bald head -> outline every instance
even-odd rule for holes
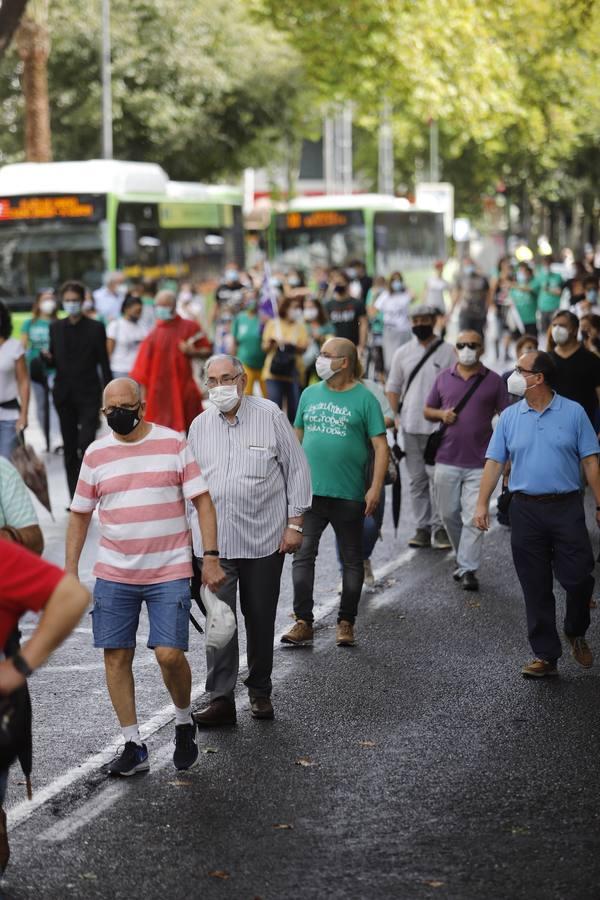
[[[171,308],[172,312],[175,308],[176,302],[176,296],[174,292],[169,290],[161,290],[156,294],[155,301],[155,306]]]
[[[337,359],[338,365],[341,361],[341,366],[334,365],[335,370],[347,369],[349,375],[353,378],[360,379],[362,376],[362,368],[358,356],[356,345],[348,339],[335,337],[328,340],[323,344],[322,351],[322,355],[327,356],[333,359]]]
[[[135,406],[140,404],[142,399],[140,386],[134,379],[127,377],[120,377],[110,382],[106,387],[103,394],[103,405],[104,409],[111,407],[120,407]]]

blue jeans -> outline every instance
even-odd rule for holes
[[[17,442],[17,436],[15,426],[15,420],[0,420],[0,456],[10,460],[13,451]]]
[[[369,560],[379,537],[384,517],[386,495],[384,486],[381,493],[378,507],[375,511],[374,515],[365,517],[363,525],[363,560]],[[342,567],[342,561],[340,553],[339,541],[336,540],[336,549],[338,561],[341,571]]]
[[[94,647],[105,649],[135,648],[137,630],[142,602],[146,602],[150,626],[147,646],[151,649],[158,647],[169,647],[188,651],[189,616],[191,601],[189,579],[181,579],[155,584],[126,584],[97,578],[94,590],[94,604],[92,612]]]
[[[266,379],[267,398],[283,409],[284,398],[286,401],[286,406],[287,416],[290,422],[293,423],[296,415],[300,394],[300,386],[297,379],[290,381],[271,379]]]

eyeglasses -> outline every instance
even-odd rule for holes
[[[519,374],[539,374],[533,370],[529,370],[518,366],[515,366],[515,370],[514,371]]]
[[[346,358],[342,355],[333,355],[322,353],[318,355],[323,358],[332,360],[335,359]]]
[[[459,351],[460,350],[467,348],[474,350],[481,348],[483,344],[476,342],[457,342],[456,347]]]
[[[205,384],[208,389],[211,389],[218,386],[228,386],[233,385],[241,377],[242,373],[238,373],[237,375],[223,375],[220,379],[214,378],[205,378]]]
[[[121,404],[117,406],[110,406],[102,409],[101,412],[106,416],[112,415],[115,411],[120,410],[136,411],[140,406],[139,402],[134,404]]]

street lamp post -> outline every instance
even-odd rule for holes
[[[102,64],[101,68],[102,80],[102,154],[104,159],[113,159],[112,100],[111,71],[110,11],[110,0],[102,0]]]

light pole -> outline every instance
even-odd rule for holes
[[[112,100],[111,71],[110,11],[110,0],[102,0],[102,63],[101,67],[102,83],[102,154],[104,159],[113,159]]]

